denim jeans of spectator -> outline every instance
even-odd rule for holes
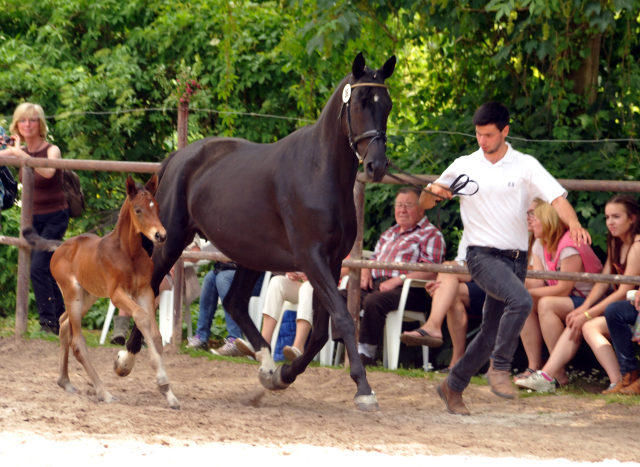
[[[211,328],[219,300],[223,301],[229,290],[235,274],[235,270],[226,270],[220,271],[217,275],[213,270],[208,272],[203,280],[200,299],[200,308],[196,334],[200,341],[204,342],[208,342],[210,336]],[[229,338],[238,338],[242,336],[242,332],[238,324],[234,321],[229,313],[225,309],[225,318]],[[264,273],[259,279],[254,287],[252,294],[254,296],[259,295],[264,277]]]
[[[517,346],[520,333],[533,305],[532,297],[524,285],[527,269],[527,254],[520,255],[517,259],[491,254],[470,246],[467,255],[467,263],[472,278],[487,294],[480,331],[468,347],[464,355],[452,369],[448,378],[448,384],[453,391],[461,392],[467,387],[472,376],[476,374],[491,356],[493,359],[493,367],[498,370],[511,371],[511,362]]]
[[[608,305],[605,310],[605,317],[611,338],[616,354],[622,375],[639,369],[635,356],[635,345],[632,340],[633,331],[630,326],[634,326],[638,313],[634,306],[628,301],[618,301]]]
[[[59,326],[59,319],[65,310],[64,300],[60,290],[50,271],[50,263],[53,252],[32,250],[31,257],[31,268],[30,275],[41,325],[47,325],[56,330]],[[46,239],[62,240],[69,224],[69,211],[67,209],[51,213],[33,215],[33,227],[40,236]]]

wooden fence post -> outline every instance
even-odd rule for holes
[[[173,329],[171,343],[178,348],[182,343],[182,333],[183,311],[184,304],[183,301],[184,277],[184,261],[181,257],[174,265],[174,299],[173,306],[174,310],[173,315]],[[178,138],[178,150],[187,146],[188,122],[188,103],[180,103],[178,107],[178,120],[177,124]]]
[[[31,249],[27,247],[19,247],[17,288],[16,293],[16,310],[15,337],[16,341],[21,340],[23,333],[27,330],[27,326],[29,295]],[[22,180],[21,213],[20,238],[23,239],[22,230],[33,225],[33,203],[34,181],[34,169],[23,165],[22,170]]]

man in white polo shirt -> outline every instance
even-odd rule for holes
[[[581,227],[575,212],[565,198],[567,192],[541,165],[536,159],[513,149],[505,139],[509,132],[509,111],[503,104],[490,102],[482,105],[474,115],[473,120],[480,149],[471,155],[458,158],[449,166],[437,181],[428,187],[438,198],[423,192],[420,201],[420,208],[431,209],[439,199],[452,197],[451,191],[447,189],[458,176],[466,174],[480,186],[478,192],[471,196],[460,196],[461,215],[468,244],[467,263],[472,279],[487,293],[481,330],[437,390],[450,413],[470,415],[462,399],[462,392],[487,360],[491,357],[491,364],[487,376],[493,392],[501,397],[514,398],[516,394],[510,378],[511,363],[522,327],[532,308],[532,299],[524,284],[527,268],[527,234],[526,211],[532,200],[537,197],[553,205],[562,221],[569,227],[572,239],[578,244],[591,241],[588,232]]]

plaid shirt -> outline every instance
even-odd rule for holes
[[[376,245],[372,260],[388,262],[414,262],[439,264],[443,262],[446,250],[446,245],[442,234],[425,216],[411,229],[401,233],[398,223],[383,233]],[[396,277],[403,273],[409,273],[409,271],[372,269],[372,275],[374,279],[382,277]]]

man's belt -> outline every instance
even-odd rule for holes
[[[503,250],[495,248],[487,247],[471,246],[467,248],[472,251],[472,249],[488,254],[495,256],[501,256],[506,257],[512,259],[526,258],[528,252],[520,250]]]

